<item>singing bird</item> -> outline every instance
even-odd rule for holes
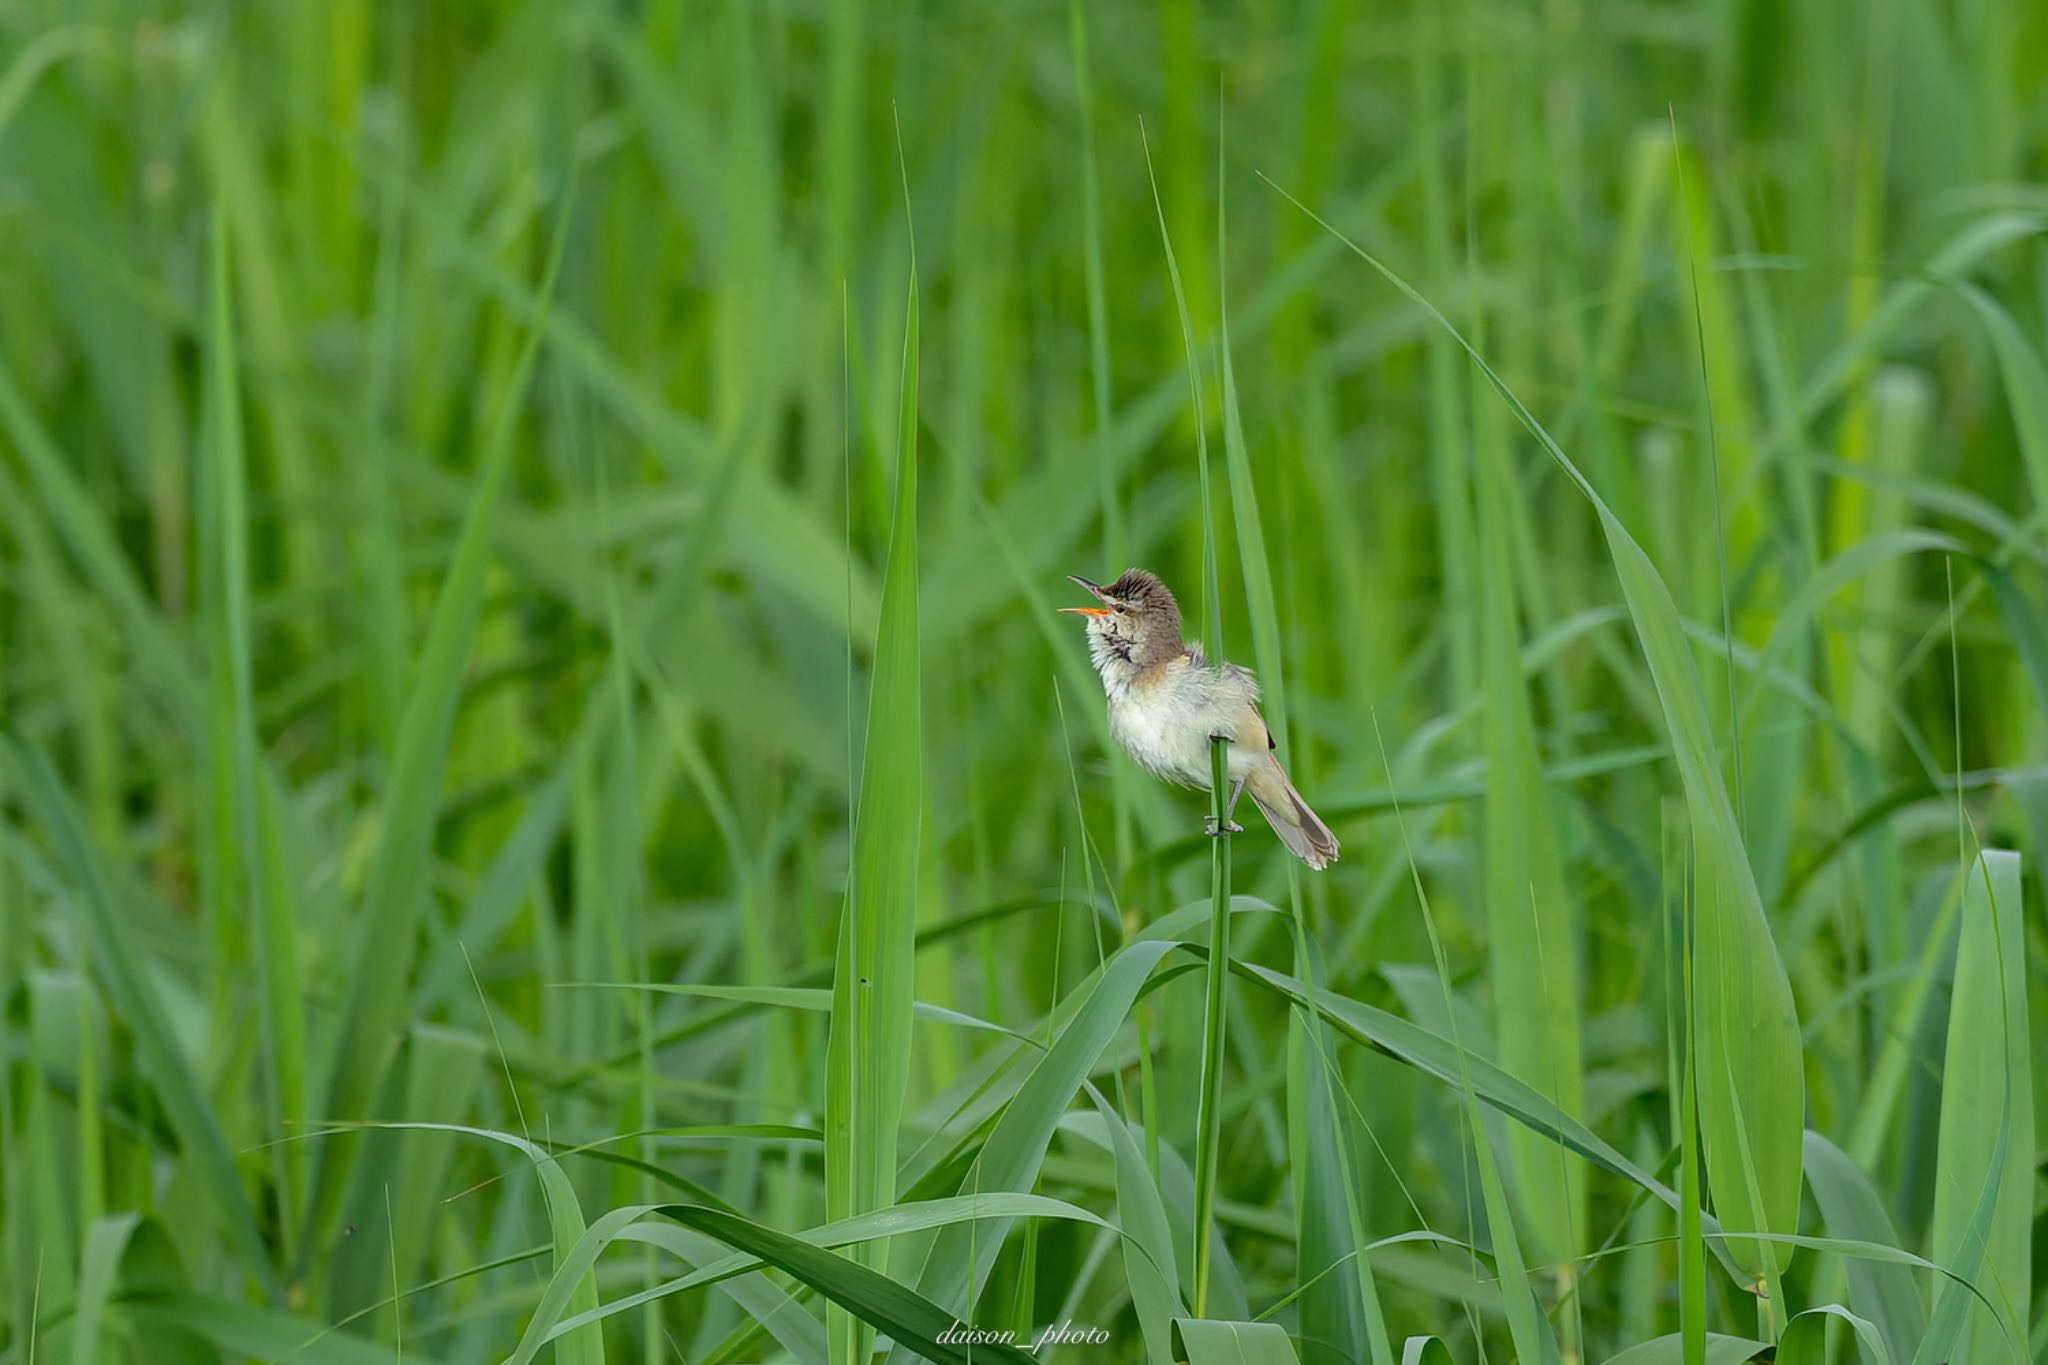
[[[1085,616],[1092,661],[1104,684],[1111,734],[1139,765],[1166,781],[1207,790],[1212,786],[1211,739],[1228,739],[1227,772],[1232,783],[1224,821],[1229,832],[1242,832],[1230,819],[1240,793],[1249,793],[1284,845],[1312,869],[1322,869],[1339,858],[1339,842],[1290,782],[1274,754],[1274,741],[1258,710],[1259,687],[1249,671],[1227,662],[1210,665],[1199,645],[1183,640],[1180,610],[1170,590],[1155,574],[1132,567],[1106,587],[1074,574],[1068,577],[1099,600],[1100,606],[1060,608],[1063,612]]]

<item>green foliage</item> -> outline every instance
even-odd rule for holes
[[[2047,1341],[2039,1068],[2048,1025],[2040,869],[2048,844],[2048,17],[2025,0],[1820,6],[994,4],[420,5],[29,0],[0,8],[0,1103],[0,1362],[790,1361],[943,1360],[1401,1362],[2021,1361]],[[1112,747],[1063,575],[1110,576],[1137,562],[1178,589],[1191,635],[1258,672],[1281,760],[1345,845],[1334,869],[1305,872],[1264,829],[1204,840],[1205,801],[1154,783]]]

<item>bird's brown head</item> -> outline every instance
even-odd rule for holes
[[[1069,578],[1097,598],[1100,606],[1060,608],[1063,612],[1086,616],[1091,647],[1099,669],[1115,661],[1140,669],[1163,661],[1184,652],[1180,610],[1171,592],[1158,577],[1142,569],[1130,568],[1107,586],[1076,575]]]

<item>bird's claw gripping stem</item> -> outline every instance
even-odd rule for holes
[[[1232,785],[1223,820],[1220,827],[1216,816],[1212,814],[1205,818],[1205,833],[1211,837],[1217,837],[1222,834],[1243,833],[1243,827],[1230,818],[1234,813],[1235,804],[1243,785],[1241,778]],[[1234,743],[1234,737],[1218,732],[1211,732],[1208,737],[1212,744],[1216,742]]]

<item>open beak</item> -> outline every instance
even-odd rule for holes
[[[1106,616],[1110,614],[1106,607],[1064,607],[1057,610],[1062,613],[1096,617]],[[1104,590],[1100,585],[1078,575],[1068,575],[1069,579],[1089,592],[1099,600],[1104,599]]]

